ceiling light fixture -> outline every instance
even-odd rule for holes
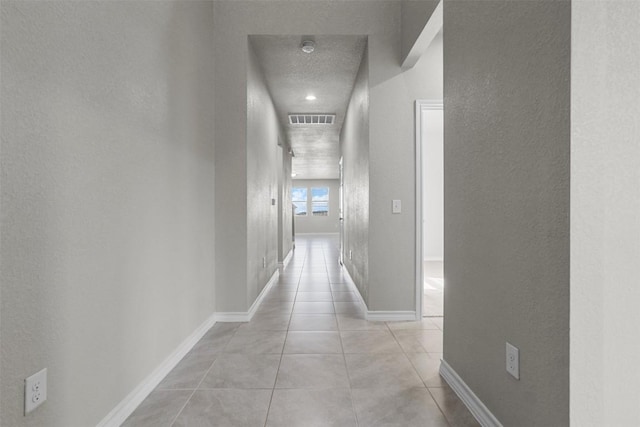
[[[315,42],[311,40],[304,40],[302,43],[301,48],[303,52],[308,53],[312,53],[315,49]]]
[[[292,178],[297,176],[297,173],[296,172],[292,172],[291,175]]]
[[[311,94],[308,95],[307,95],[305,99],[309,101],[312,101],[317,99],[316,96],[315,96]]]

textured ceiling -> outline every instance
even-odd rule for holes
[[[355,79],[366,43],[366,36],[316,36],[312,37],[292,36],[251,36],[250,40],[258,57],[279,118],[294,152],[293,169],[297,174],[296,179],[338,179],[338,164],[340,155],[339,136]],[[289,125],[288,113],[336,113],[335,124],[323,126],[313,125]],[[301,42],[307,39],[315,40],[316,46],[314,53],[306,54],[300,48]],[[310,94],[317,96],[317,100],[309,101],[304,98]]]

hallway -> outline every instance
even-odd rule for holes
[[[276,285],[270,291],[250,323],[217,323],[130,417],[123,426],[345,426],[474,426],[478,425],[465,407],[437,374],[442,350],[442,321],[437,318],[425,319],[421,322],[378,323],[365,321],[356,297],[338,263],[338,242],[336,236],[297,236],[295,254]]]

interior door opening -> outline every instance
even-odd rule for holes
[[[443,123],[443,106],[442,101],[435,101],[417,100],[416,105],[416,140],[417,162],[416,166],[417,174],[417,216],[418,244],[416,249],[417,279],[416,285],[418,306],[417,310],[424,317],[439,317],[444,315],[444,290],[445,286],[444,269],[444,174],[443,165],[444,161],[443,152],[444,146]]]

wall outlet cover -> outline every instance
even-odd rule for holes
[[[46,368],[25,379],[25,415],[31,412],[43,403],[47,398],[47,370]]]
[[[519,380],[519,349],[514,346],[508,342],[506,344],[506,371],[510,374],[515,378]]]

